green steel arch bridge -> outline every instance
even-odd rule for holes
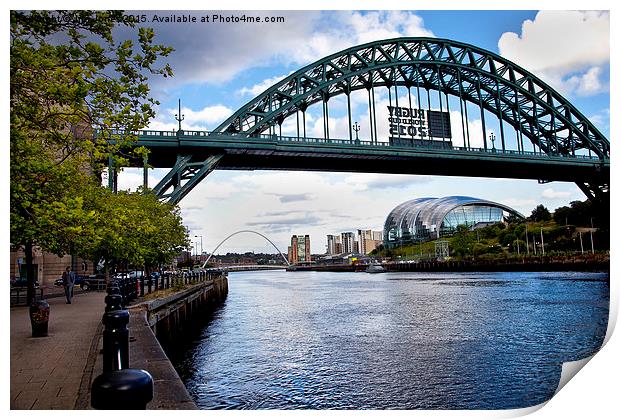
[[[174,131],[137,131],[138,144],[150,149],[149,166],[172,169],[153,189],[164,200],[177,203],[214,169],[253,170],[261,169],[335,171],[535,179],[540,182],[563,181],[575,182],[587,197],[600,204],[609,206],[610,143],[593,124],[566,99],[530,72],[492,52],[452,40],[429,38],[398,38],[359,45],[331,55],[304,67],[288,76],[248,102],[212,131],[190,131],[181,129],[181,117],[179,108],[179,129]],[[330,136],[329,100],[338,96],[346,99],[348,135],[341,139]],[[315,109],[322,118],[322,136],[307,136],[307,113]],[[377,120],[378,97],[386,99],[390,117],[389,130],[382,130],[385,121]],[[352,95],[363,96],[367,113],[353,115]],[[127,133],[119,131],[95,132],[112,140]],[[481,121],[481,132],[477,132],[470,122],[473,117]],[[361,139],[358,121],[366,126]],[[283,125],[289,128],[282,136]]]

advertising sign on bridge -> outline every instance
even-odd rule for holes
[[[389,123],[389,137],[390,145],[399,146],[415,146],[452,147],[451,136],[450,116],[448,112],[432,111],[421,109],[388,106],[389,115],[388,119]]]

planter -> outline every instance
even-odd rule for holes
[[[32,337],[44,337],[48,335],[48,325],[50,308],[48,303],[44,300],[40,300],[32,303],[29,308],[29,311],[32,329]]]

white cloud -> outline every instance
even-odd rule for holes
[[[600,67],[592,67],[583,74],[571,76],[564,84],[580,96],[590,96],[601,92],[605,90],[605,86],[601,80],[601,73],[602,71]]]
[[[217,105],[207,106],[200,110],[196,111],[186,107],[181,108],[181,113],[183,117],[182,126],[184,130],[194,130],[203,131],[213,129],[233,113],[232,109],[224,105],[216,104]],[[158,112],[157,117],[149,123],[148,129],[155,130],[176,130],[178,127],[178,123],[175,119],[178,114],[178,109],[170,108]]]
[[[541,195],[543,198],[552,199],[563,199],[567,198],[571,196],[571,192],[561,191],[557,191],[552,188],[546,188],[546,189],[542,191]]]
[[[173,64],[174,78],[167,80],[167,84],[208,83],[220,83],[231,80],[246,69],[279,64],[301,66],[348,47],[373,40],[404,36],[433,36],[432,32],[424,28],[422,19],[410,11],[371,11],[367,12],[347,11],[228,11],[219,13],[226,15],[234,14],[258,17],[277,16],[284,17],[285,23],[263,24],[239,24],[201,23],[182,25],[166,23],[148,23],[156,32],[156,42],[177,48],[166,60]],[[205,13],[196,11],[177,11],[176,14],[190,14],[199,18]],[[119,35],[126,37],[133,31],[128,29],[119,29]],[[156,12],[146,10],[147,21]],[[162,84],[161,79],[155,79],[154,84]]]
[[[556,71],[566,73],[609,62],[609,12],[553,11],[547,10],[538,12],[534,20],[527,20],[523,23],[521,35],[511,32],[504,33],[501,37],[498,44],[501,54],[505,57],[518,63],[532,71]]]
[[[538,12],[534,20],[526,20],[522,26],[521,33],[508,32],[503,34],[497,44],[501,55],[538,75],[546,82],[563,92],[568,94],[575,93],[582,95],[589,95],[600,92],[607,85],[600,80],[601,72],[599,67],[608,63],[610,58],[610,36],[609,13],[596,11],[560,11],[547,10]]]
[[[498,202],[506,205],[520,212],[525,216],[529,216],[529,212],[539,203],[535,201],[537,200],[526,198],[506,198],[502,200],[495,200]]]
[[[270,78],[268,78],[256,84],[251,87],[244,87],[238,90],[237,93],[243,96],[257,96],[272,86],[286,77],[292,73],[288,73],[290,74],[277,76]]]
[[[185,118],[184,122],[191,124],[196,124],[203,123],[208,125],[220,123],[221,122],[232,114],[233,110],[224,105],[215,105],[211,106],[207,106],[201,110],[195,111],[188,108],[182,108],[181,111]],[[170,113],[173,110],[169,110]]]
[[[356,191],[365,191],[373,189],[400,188],[405,188],[416,184],[429,183],[432,177],[419,175],[404,175],[382,174],[353,174],[348,176],[344,180],[345,183],[350,185]]]
[[[377,40],[408,36],[433,37],[433,33],[424,27],[423,20],[413,12],[405,11],[372,11],[364,13],[355,11],[336,11],[332,12],[323,12],[320,21],[312,28],[313,32],[307,36],[305,41],[292,49],[289,55],[291,62],[303,63],[313,61],[348,47]]]
[[[610,112],[609,108],[605,109],[604,109],[597,113],[592,115],[588,116],[588,118],[591,122],[597,126],[604,127],[609,127],[609,120]]]

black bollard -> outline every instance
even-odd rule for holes
[[[140,288],[140,280],[137,276],[133,281],[132,283],[132,287],[131,300],[133,300],[137,299]]]
[[[129,321],[129,312],[126,310],[117,310],[104,313],[103,318],[104,329],[103,334],[103,372],[109,372],[129,368],[129,332],[127,328]]]
[[[118,286],[108,286],[106,290],[107,294],[112,295],[122,295],[122,292],[120,287]]]
[[[142,296],[142,298],[145,294],[145,281],[147,281],[144,276],[140,276],[140,296]]]
[[[106,307],[105,308],[105,312],[108,312],[118,310],[122,310],[122,296],[118,294],[108,294],[105,298]]]
[[[119,285],[120,293],[119,293],[123,298],[123,304],[126,305],[127,301],[127,296],[126,279],[122,279],[119,281]]]
[[[105,372],[97,377],[93,382],[91,392],[91,405],[94,409],[105,410],[145,410],[147,403],[153,399],[154,392],[153,379],[150,374],[146,371],[138,369],[123,369],[117,371],[109,372]]]

